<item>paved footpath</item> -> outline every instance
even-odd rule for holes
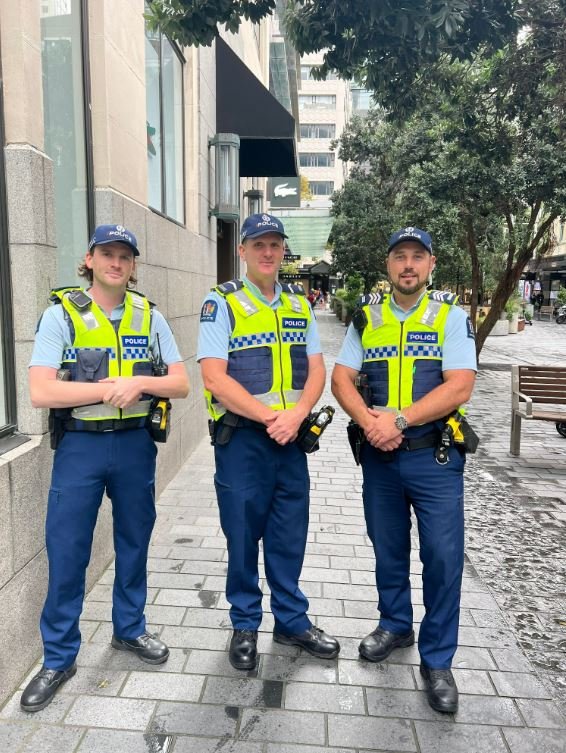
[[[152,628],[172,647],[168,663],[155,669],[109,647],[112,571],[109,567],[87,597],[82,624],[84,643],[78,658],[79,670],[47,709],[35,715],[19,711],[19,690],[0,711],[0,749],[1,753],[322,753],[413,752],[422,753],[566,753],[566,669],[564,628],[566,624],[566,443],[549,423],[524,426],[521,458],[509,457],[510,362],[566,363],[566,326],[537,322],[520,335],[487,339],[470,416],[482,438],[481,450],[467,461],[467,554],[464,577],[459,648],[453,669],[462,695],[458,714],[447,716],[431,711],[423,695],[416,647],[395,651],[390,661],[376,666],[358,659],[358,641],[376,626],[376,603],[373,554],[365,530],[361,500],[361,475],[350,455],[345,436],[346,417],[339,411],[324,438],[322,449],[310,459],[312,498],[309,540],[301,584],[310,600],[310,614],[321,627],[341,638],[340,659],[326,663],[272,642],[268,598],[259,640],[260,661],[256,671],[244,674],[231,668],[226,652],[231,632],[224,591],[226,552],[215,503],[212,450],[205,439],[159,499],[159,516],[151,550],[147,615]],[[329,372],[345,329],[325,311],[319,317]],[[423,614],[419,558],[415,548],[411,565],[416,619]]]

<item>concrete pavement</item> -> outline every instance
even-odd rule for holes
[[[322,753],[413,752],[422,753],[560,753],[566,752],[566,709],[559,701],[566,695],[565,624],[566,443],[550,424],[524,424],[521,458],[509,457],[510,363],[566,363],[566,326],[537,322],[520,335],[488,339],[469,416],[483,439],[480,449],[467,463],[467,556],[463,590],[460,644],[453,669],[462,695],[457,715],[447,717],[430,710],[422,691],[416,647],[396,651],[388,662],[376,666],[358,659],[358,641],[375,627],[377,617],[373,553],[365,532],[361,499],[361,476],[352,459],[345,437],[346,416],[339,410],[318,452],[309,459],[312,483],[310,537],[301,581],[317,625],[338,636],[343,648],[337,661],[325,662],[272,642],[268,597],[259,641],[260,661],[256,671],[242,674],[229,666],[226,652],[231,632],[224,590],[226,552],[215,503],[212,449],[205,439],[159,499],[159,512],[149,560],[149,622],[172,649],[168,663],[154,668],[110,647],[111,566],[87,597],[81,626],[84,642],[78,660],[79,670],[47,709],[34,715],[20,712],[18,690],[0,712],[0,752],[5,753],[149,753]],[[330,313],[322,312],[319,317],[328,369],[332,366],[345,329]],[[418,552],[413,550],[411,566],[417,621],[423,613]],[[328,391],[323,399],[335,403]]]

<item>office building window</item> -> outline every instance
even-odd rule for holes
[[[301,77],[302,80],[316,80],[311,77],[311,72],[314,66],[302,64],[300,67]],[[337,80],[336,72],[332,71],[327,74],[325,81],[333,81]]]
[[[300,135],[302,139],[332,139],[336,137],[336,126],[333,124],[302,124],[300,127]]]
[[[175,46],[160,31],[151,31],[146,25],[146,37],[145,41],[147,157],[148,161],[148,203],[151,208],[182,224],[185,220],[184,175],[184,137],[183,94],[183,59]]]
[[[329,196],[333,193],[334,189],[334,181],[309,181],[309,188],[313,196]]]
[[[368,90],[356,88],[351,89],[352,103],[352,110],[354,114],[362,113],[362,114],[366,113],[373,105],[373,99],[371,94]]]
[[[87,144],[90,132],[90,110],[85,105],[85,82],[88,78],[88,58],[86,24],[87,15],[86,0],[61,0],[41,5],[41,50],[43,89],[44,134],[45,152],[53,160],[55,220],[58,252],[57,267],[59,284],[72,284],[77,281],[76,269],[85,252],[94,218],[94,209],[91,148]]]
[[[335,167],[335,154],[332,152],[324,153],[299,153],[299,162],[301,167]]]
[[[315,94],[311,95],[303,94],[299,96],[299,109],[313,109],[317,108],[332,109],[336,109],[336,95],[324,94]]]

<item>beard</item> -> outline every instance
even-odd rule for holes
[[[428,284],[428,279],[424,280],[417,280],[413,285],[409,286],[403,286],[397,281],[390,279],[390,283],[394,290],[401,294],[408,295],[412,295],[425,288]]]

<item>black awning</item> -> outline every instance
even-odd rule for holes
[[[295,120],[288,112],[221,38],[216,39],[216,98],[217,133],[237,133],[240,138],[240,177],[298,177],[295,134]]]

